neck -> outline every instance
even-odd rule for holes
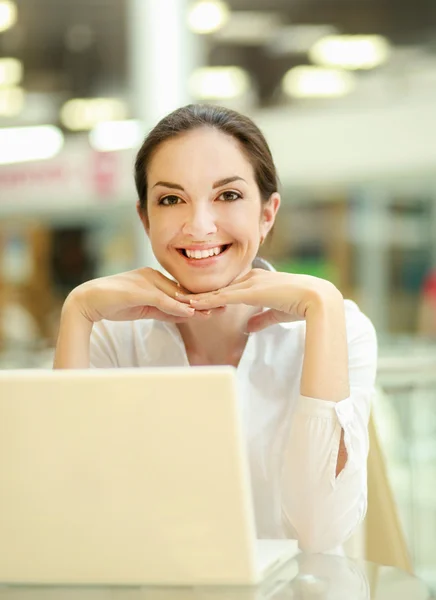
[[[215,315],[204,321],[194,320],[177,325],[185,345],[188,358],[191,365],[208,365],[229,364],[237,366],[247,343],[248,338],[246,327],[249,318],[259,311],[259,309],[244,305],[229,305],[224,313]]]

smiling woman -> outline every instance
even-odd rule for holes
[[[161,121],[148,136],[138,153],[135,168],[135,178],[138,195],[138,212],[159,262],[185,288],[192,291],[203,292],[226,286],[237,277],[245,274],[250,269],[261,242],[265,239],[273,224],[280,201],[276,171],[272,156],[264,136],[251,120],[235,112],[208,105],[190,105],[176,111]],[[171,206],[171,211],[160,209]]]
[[[241,407],[245,422],[258,536],[266,538],[295,537],[305,551],[336,551],[364,518],[367,498],[366,461],[368,450],[367,426],[376,370],[376,336],[370,321],[328,281],[311,276],[277,272],[257,259],[259,247],[273,226],[280,203],[275,165],[265,138],[255,124],[245,116],[218,106],[191,105],[178,109],[160,121],[143,142],[135,164],[135,178],[138,195],[137,210],[158,261],[171,277],[149,267],[87,282],[73,290],[63,308],[55,360],[55,368],[188,366],[230,364],[237,368]]]

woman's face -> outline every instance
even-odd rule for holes
[[[238,277],[248,272],[259,248],[261,237],[265,237],[272,226],[280,201],[278,194],[274,194],[267,203],[262,204],[253,169],[234,138],[211,128],[200,128],[168,141],[159,146],[148,167],[148,216],[142,218],[157,260],[183,287],[195,293],[210,291],[225,287]]]

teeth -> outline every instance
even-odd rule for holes
[[[202,250],[185,250],[187,257],[190,258],[200,259],[209,257],[220,254],[222,250],[222,247],[216,247],[211,249],[200,251]]]

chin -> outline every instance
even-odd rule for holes
[[[229,285],[235,278],[223,277],[223,275],[210,275],[202,277],[195,276],[193,277],[182,277],[176,279],[184,289],[191,293],[196,294],[211,292],[221,289]]]

